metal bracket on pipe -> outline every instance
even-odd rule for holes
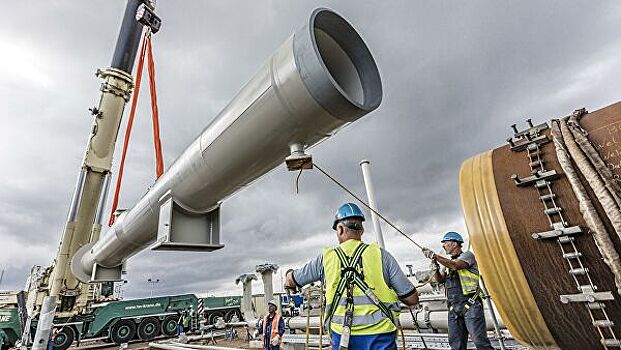
[[[524,134],[529,136],[522,136],[525,141],[519,142],[512,138],[507,139],[511,147],[511,150],[515,152],[519,152],[524,150],[528,148],[532,144],[542,145],[551,141],[546,135],[530,136],[532,134]]]
[[[291,154],[285,158],[285,162],[287,167],[289,171],[295,171],[313,168],[312,156],[304,152],[304,145],[297,143],[290,145],[290,150]]]
[[[184,208],[181,204],[174,200],[173,194],[169,190],[160,200],[160,209],[157,235],[157,239],[151,250],[174,251],[212,251],[225,247],[219,241],[219,231],[220,227],[219,218],[219,206],[206,212],[194,212]]]
[[[556,179],[559,175],[555,170],[551,170],[542,172],[538,170],[532,175],[524,178],[520,178],[515,174],[511,175],[511,178],[515,183],[518,187],[523,187],[532,185],[537,182],[541,180],[550,179]]]
[[[593,303],[599,301],[609,301],[614,300],[614,296],[613,296],[612,292],[587,292],[583,293],[564,295],[560,295],[560,301],[564,304],[579,302],[584,303]]]
[[[557,238],[563,236],[574,235],[582,233],[581,227],[577,226],[572,226],[572,227],[556,229],[554,230],[532,234],[532,238],[537,240]]]
[[[507,139],[512,151],[517,152],[525,150],[529,145],[534,144],[541,145],[550,142],[550,139],[545,135],[540,135],[542,131],[548,129],[549,127],[547,123],[543,123],[535,126],[532,122],[532,119],[527,119],[527,121],[529,128],[521,131],[518,131],[516,124],[510,125],[514,132],[514,136]]]
[[[114,282],[120,282],[122,279],[122,265],[110,268],[105,267],[95,263],[93,267],[91,278],[88,283]]]

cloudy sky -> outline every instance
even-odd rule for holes
[[[380,210],[420,243],[440,250],[439,236],[446,230],[465,230],[459,201],[458,174],[463,160],[500,145],[509,135],[509,125],[532,117],[536,122],[567,114],[582,106],[593,111],[621,99],[621,5],[612,1],[524,1],[516,2],[478,1],[158,1],[158,12],[163,20],[162,30],[154,37],[162,140],[167,167],[291,33],[304,24],[314,7],[330,7],[348,19],[364,38],[380,68],[385,96],[379,109],[312,150],[315,160],[356,192],[365,196],[359,161],[369,158]],[[0,19],[0,268],[6,271],[0,289],[22,289],[31,265],[49,265],[55,255],[91,125],[88,109],[98,103],[100,82],[93,72],[109,65],[125,1],[95,0],[4,1]],[[336,241],[330,226],[335,209],[350,198],[315,171],[302,174],[299,194],[294,193],[295,174],[288,173],[283,165],[225,201],[222,207],[222,240],[226,247],[213,253],[157,253],[146,251],[130,259],[124,296],[140,297],[149,294],[148,278],[159,279],[154,294],[193,292],[240,294],[242,288],[233,284],[239,274],[254,271],[255,265],[270,262],[282,266],[282,270],[300,265]],[[148,99],[144,88],[127,160],[120,207],[132,207],[155,179]],[[386,247],[404,264],[426,267],[425,259],[413,245],[384,225]],[[366,241],[374,239],[370,223]],[[255,291],[263,290],[260,283],[254,284]]]

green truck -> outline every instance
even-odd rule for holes
[[[191,330],[197,330],[201,324],[212,324],[221,316],[226,322],[242,318],[240,296],[217,297],[199,297],[194,294],[177,295],[118,301],[105,302],[92,305],[88,313],[76,315],[69,318],[55,318],[54,324],[58,331],[54,341],[54,350],[65,350],[75,341],[98,339],[119,344],[128,342],[135,339],[142,340],[150,340],[158,336],[175,336],[179,317],[184,311],[191,315]],[[0,304],[0,342],[3,350],[14,345],[22,336],[22,331],[25,326],[25,305],[22,291],[21,304],[15,297],[4,305]],[[30,334],[34,335],[37,323],[35,318],[30,324]],[[200,299],[204,307],[203,314],[198,314]]]
[[[25,293],[21,291],[14,292],[10,291],[0,291],[0,349],[5,350],[14,345],[16,341],[20,339],[27,317],[25,306]]]

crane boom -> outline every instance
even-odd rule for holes
[[[101,230],[100,218],[110,173],[117,136],[125,105],[132,93],[133,81],[131,74],[140,41],[143,25],[137,18],[138,11],[150,11],[152,5],[149,0],[128,0],[110,67],[104,70],[97,70],[97,76],[102,79],[99,105],[91,109],[93,124],[67,218],[50,278],[48,294],[43,302],[32,349],[42,349],[46,347],[49,333],[57,308],[59,312],[74,313],[85,308],[88,296],[88,286],[79,282],[71,272],[70,266],[71,260],[80,247],[92,241],[97,241]]]

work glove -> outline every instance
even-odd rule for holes
[[[275,335],[273,339],[271,340],[270,344],[273,346],[277,346],[279,342],[280,338],[280,335],[276,334],[278,335]]]
[[[440,267],[438,261],[434,259],[432,259],[430,266],[431,270],[435,272],[435,271],[439,271]]]
[[[429,259],[433,259],[435,255],[435,253],[431,250],[428,248],[422,248],[422,251],[425,257],[427,257]]]

